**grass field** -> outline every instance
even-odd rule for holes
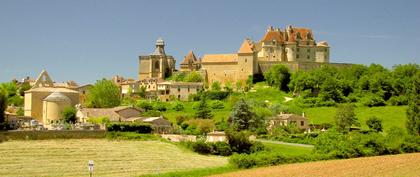
[[[214,175],[214,177],[218,176],[227,177],[275,177],[279,176],[284,177],[318,176],[339,177],[359,177],[361,176],[378,177],[404,176],[409,177],[416,177],[420,176],[420,153],[416,153],[414,154],[405,154],[385,156],[368,157],[342,160],[335,160],[312,162],[282,165],[270,167],[259,168],[228,173],[220,175]]]
[[[384,130],[386,131],[393,126],[402,127],[400,128],[405,128],[406,116],[406,112],[407,106],[386,106],[382,107],[371,107],[373,108],[365,107],[359,107],[355,108],[356,116],[363,128],[367,128],[365,123],[367,119],[373,116],[377,116],[378,118],[382,119],[383,123]],[[336,107],[319,107],[317,108],[309,108],[304,110],[306,116],[310,119],[310,123],[316,123],[314,124],[325,123],[334,123],[334,117],[336,113]]]
[[[189,169],[226,166],[227,162],[227,158],[223,157],[198,155],[194,153],[180,148],[175,145],[168,143],[156,141],[111,141],[103,139],[73,139],[71,140],[48,140],[26,141],[11,141],[0,143],[0,176],[5,176],[9,177],[18,176],[89,176],[87,166],[88,160],[94,160],[95,164],[95,176],[138,176],[144,174],[150,174]]]

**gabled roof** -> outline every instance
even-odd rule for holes
[[[202,59],[202,63],[207,63],[224,62],[237,62],[237,54],[205,54]]]
[[[290,42],[295,42],[297,39],[298,32],[301,37],[301,40],[304,41],[309,40],[307,39],[308,35],[312,35],[311,37],[313,40],[313,34],[311,29],[305,28],[290,27],[292,28],[292,32],[291,32],[289,37],[288,40]]]
[[[253,46],[249,40],[247,39],[245,39],[240,48],[238,52],[239,53],[251,53],[255,52],[253,50]]]
[[[34,84],[31,89],[42,87],[54,87],[54,84],[51,78],[46,70],[44,68],[36,80]]]
[[[197,59],[192,50],[187,54],[188,55],[184,57],[184,59],[181,64],[183,64],[196,63],[197,61]]]

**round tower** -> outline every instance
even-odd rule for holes
[[[65,95],[59,92],[53,92],[53,93],[46,97],[43,101],[43,120],[44,124],[48,124],[56,122],[63,118],[61,114],[64,109],[71,106],[71,99]]]

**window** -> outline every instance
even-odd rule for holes
[[[300,48],[297,48],[297,52],[301,51],[300,50]]]
[[[177,92],[180,92],[180,88],[179,85],[177,90],[179,91]]]
[[[307,59],[310,59],[310,57],[311,56],[307,55]]]
[[[308,54],[310,51],[310,49],[307,49]]]
[[[159,65],[159,61],[156,61],[155,64],[155,70],[159,70],[160,66]]]
[[[247,58],[245,58],[245,64],[247,62]]]
[[[190,92],[190,87],[188,85],[188,92]]]
[[[304,121],[301,121],[301,126],[304,126]]]
[[[297,54],[297,58],[299,58],[299,54]]]
[[[180,97],[182,96],[178,95],[178,99],[182,98]]]

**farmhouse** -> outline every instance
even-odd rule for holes
[[[270,130],[275,127],[278,126],[286,126],[291,124],[295,124],[298,128],[306,130],[309,128],[308,119],[304,117],[304,115],[301,116],[293,114],[285,114],[281,113],[276,116],[270,119],[269,122],[268,129]]]

